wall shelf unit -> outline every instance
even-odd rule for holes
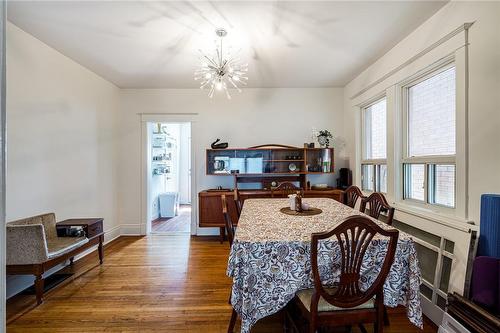
[[[261,183],[263,188],[270,188],[271,183],[282,181],[295,181],[300,182],[302,188],[305,188],[306,182],[306,175],[311,174],[333,174],[334,166],[333,160],[334,152],[333,148],[305,148],[277,145],[265,145],[248,148],[214,149],[206,149],[206,174],[217,176],[233,176],[235,179],[235,188],[240,183]]]

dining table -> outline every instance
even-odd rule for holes
[[[283,212],[282,208],[289,206],[289,199],[245,199],[228,260],[227,275],[232,278],[231,304],[241,319],[241,333],[248,333],[256,322],[283,309],[294,297],[297,291],[313,287],[310,256],[311,242],[311,234],[332,230],[346,218],[353,215],[360,215],[368,217],[384,228],[392,227],[348,206],[329,198],[304,198],[303,203],[322,212],[311,216],[290,215]],[[421,275],[414,241],[410,235],[400,231],[394,261],[383,286],[384,304],[389,307],[405,306],[408,320],[419,328],[423,328],[423,318],[420,300]],[[339,280],[341,252],[337,241],[333,238],[318,244],[318,263],[321,279],[324,284],[333,284]],[[366,290],[377,277],[387,250],[387,241],[380,237],[374,237],[364,256],[361,270],[360,285],[361,290]]]

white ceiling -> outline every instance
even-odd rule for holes
[[[443,6],[445,2],[414,1],[386,2],[206,2],[84,1],[25,2],[9,1],[8,6],[8,19],[14,24],[91,70],[122,88],[193,88],[198,86],[193,79],[193,71],[199,63],[197,49],[212,50],[215,38],[214,28],[223,27],[229,31],[226,41],[236,49],[242,48],[241,56],[249,62],[249,87],[316,87],[343,86]]]

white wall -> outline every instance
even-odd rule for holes
[[[7,205],[6,209],[7,221],[47,212],[55,212],[58,220],[74,217],[89,217],[98,216],[104,218],[104,230],[108,231],[107,238],[119,235],[119,222],[116,216],[117,207],[116,146],[115,138],[118,92],[118,88],[8,22],[7,29],[7,160]],[[18,286],[15,279],[9,279],[9,293]],[[28,281],[32,284],[33,278],[29,277]]]
[[[205,151],[216,138],[229,142],[230,147],[247,147],[260,144],[277,143],[302,146],[304,142],[310,142],[311,128],[321,129],[325,128],[330,129],[336,138],[334,144],[336,169],[344,166],[343,88],[320,88],[318,89],[246,89],[240,94],[235,94],[231,100],[227,100],[222,96],[212,99],[208,98],[206,92],[198,89],[177,89],[121,90],[120,107],[120,117],[118,126],[120,147],[119,152],[119,216],[120,222],[127,225],[128,230],[138,230],[141,223],[141,123],[139,113],[155,114],[168,113],[198,113],[197,120],[192,126],[192,132],[195,160],[191,168],[197,180],[197,191],[218,186],[232,187],[232,177],[205,176]],[[325,180],[315,180],[311,177],[312,183],[320,181],[335,184],[335,177]]]
[[[350,168],[355,168],[357,163],[356,156],[355,134],[356,116],[352,111],[353,105],[350,97],[354,95],[389,72],[402,63],[466,22],[475,22],[469,31],[469,73],[470,77],[469,92],[469,194],[469,220],[479,223],[480,197],[481,193],[500,193],[500,145],[498,145],[498,130],[500,123],[500,2],[484,2],[480,3],[464,2],[451,2],[445,6],[432,17],[408,36],[391,50],[363,72],[345,87],[345,129],[348,145],[348,159]]]

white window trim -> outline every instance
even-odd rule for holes
[[[375,168],[373,171],[374,175],[373,179],[373,191],[368,190],[362,188],[363,180],[363,176],[362,166],[365,165],[374,165],[372,166],[381,165],[387,165],[387,154],[388,156],[387,141],[388,137],[387,132],[388,125],[387,116],[388,112],[386,107],[386,159],[366,159],[366,143],[365,110],[369,107],[375,104],[381,100],[386,99],[386,106],[388,102],[388,101],[385,91],[384,93],[378,94],[359,105],[359,109],[361,114],[360,120],[361,119],[361,156],[360,160],[361,162],[359,166],[360,168],[361,182],[360,186],[364,192],[369,193],[375,192],[377,188],[377,180]],[[388,178],[386,182],[389,182]],[[387,183],[386,186],[387,189]]]
[[[394,188],[395,198],[395,204],[408,211],[415,209],[415,212],[426,212],[430,215],[438,216],[440,215],[463,221],[467,220],[467,160],[466,154],[467,150],[466,144],[467,114],[466,67],[465,54],[462,50],[458,50],[453,54],[448,56],[406,79],[395,86],[395,96],[394,111],[396,120],[395,124],[399,124],[400,130],[394,133],[395,146],[394,152],[396,157],[394,167],[396,171]],[[456,135],[456,154],[452,156],[430,156],[408,157],[408,114],[407,89],[412,86],[448,69],[453,66],[456,70]],[[412,163],[417,164],[455,164],[455,208],[420,201],[412,199],[404,199],[404,178],[403,165]],[[427,182],[427,167],[426,172],[425,182]]]

